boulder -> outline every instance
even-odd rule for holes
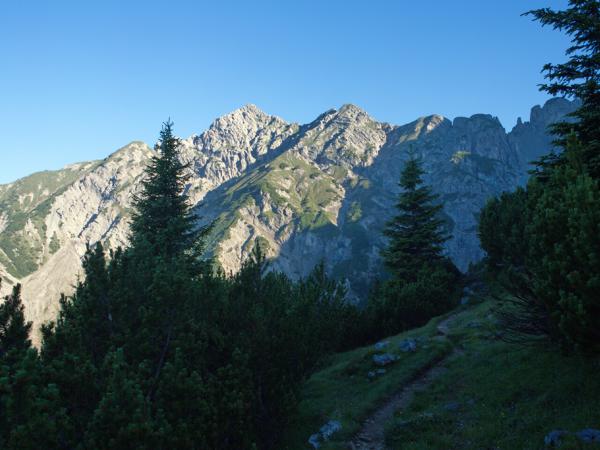
[[[544,442],[545,446],[550,447],[559,447],[561,443],[563,437],[569,434],[566,430],[554,430],[545,435]]]
[[[400,344],[400,350],[404,352],[415,352],[417,348],[417,341],[414,339],[404,339]]]
[[[313,448],[317,449],[321,447],[321,442],[328,441],[333,434],[338,431],[341,430],[342,426],[340,422],[335,420],[331,420],[321,427],[318,433],[311,435],[308,441]]]
[[[386,373],[386,370],[382,368],[373,371],[369,371],[367,375],[368,378],[371,379],[371,380],[383,375]]]
[[[582,441],[586,443],[600,443],[600,430],[598,429],[594,429],[588,428],[590,429],[585,429],[580,431],[576,433],[576,436]]]
[[[389,353],[385,353],[381,354],[373,355],[373,361],[376,365],[381,366],[385,366],[390,364],[396,361],[397,360],[397,356]]]
[[[320,448],[321,444],[320,443],[320,434],[318,433],[314,433],[316,434],[311,435],[308,441],[311,446],[316,449]]]
[[[377,342],[374,346],[376,350],[382,350],[389,345],[390,341],[388,340],[383,341]]]

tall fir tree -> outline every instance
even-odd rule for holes
[[[396,207],[399,213],[387,223],[384,233],[389,239],[388,247],[382,253],[386,267],[397,280],[414,281],[417,273],[424,265],[437,263],[442,260],[443,243],[447,241],[448,237],[443,230],[443,220],[439,217],[443,206],[435,203],[437,195],[433,194],[430,187],[424,185],[422,177],[424,173],[420,161],[412,155],[406,163],[401,175],[399,184],[402,189]]]
[[[195,224],[196,220],[192,211],[186,189],[186,183],[189,179],[189,175],[185,173],[186,166],[180,161],[178,149],[181,141],[173,135],[173,124],[170,120],[163,124],[159,139],[158,154],[154,155],[146,169],[141,192],[134,200],[134,211],[131,224],[131,248],[149,246],[153,253],[169,259],[173,257],[179,257],[197,247],[200,237],[206,230],[202,228],[198,229]]]
[[[153,156],[146,169],[141,192],[135,199],[131,228],[131,245],[124,253],[121,274],[129,300],[124,314],[129,317],[129,329],[133,331],[133,338],[123,345],[132,349],[129,354],[137,353],[149,369],[144,388],[147,397],[150,401],[155,394],[162,371],[182,331],[186,306],[195,296],[196,285],[192,282],[206,267],[201,258],[203,237],[208,228],[197,228],[197,220],[192,210],[185,187],[190,175],[186,174],[186,165],[181,162],[179,153],[180,141],[173,135],[173,124],[170,120],[163,124],[160,135],[157,155]],[[126,285],[131,285],[135,288],[133,293]]]
[[[387,223],[384,233],[389,239],[388,247],[382,251],[384,262],[392,277],[373,291],[367,309],[368,322],[377,325],[367,333],[375,339],[424,324],[427,320],[448,310],[455,304],[459,274],[453,263],[443,255],[443,244],[448,238],[443,229],[444,222],[440,217],[442,205],[436,203],[437,196],[424,183],[422,177],[424,173],[420,161],[411,155],[402,171],[399,184],[402,189],[397,204],[398,214]]]

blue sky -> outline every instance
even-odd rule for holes
[[[543,80],[540,70],[544,63],[563,61],[568,39],[563,35],[519,15],[527,9],[542,7],[565,8],[567,0],[480,0],[378,1],[282,1],[82,1],[5,1],[0,11],[0,184],[39,170],[58,168],[72,162],[102,158],[133,139],[154,143],[162,121],[171,116],[181,137],[203,131],[215,118],[250,102],[289,121],[308,122],[326,109],[355,102],[377,119],[400,125],[427,114],[438,113],[450,118],[482,112],[495,114],[509,130],[519,116],[528,118],[530,108],[548,98],[535,87]]]

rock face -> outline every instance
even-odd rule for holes
[[[527,171],[534,167],[529,163],[537,160],[542,156],[552,150],[552,135],[547,132],[549,126],[558,121],[568,119],[567,115],[574,110],[574,107],[579,105],[579,101],[571,102],[563,98],[555,98],[548,101],[542,106],[536,106],[532,108],[529,122],[522,122],[520,117],[509,135],[509,139],[516,152],[519,157],[521,168],[521,182],[525,181],[527,177]]]
[[[551,139],[545,128],[575,108],[575,104],[563,99],[554,99],[532,109],[530,122],[520,122],[507,134],[497,118],[482,114],[450,120],[435,114],[399,127],[377,121],[352,104],[326,112],[307,125],[291,124],[248,105],[216,120],[204,133],[182,140],[181,155],[191,174],[188,190],[200,223],[214,221],[214,230],[208,241],[210,251],[227,272],[237,271],[257,240],[272,260],[272,267],[297,278],[306,274],[323,258],[330,273],[346,281],[351,295],[363,298],[373,278],[381,273],[380,251],[386,243],[380,231],[394,212],[399,174],[410,151],[422,158],[427,180],[445,204],[444,213],[452,238],[445,246],[448,253],[462,271],[483,256],[476,237],[477,215],[487,198],[526,182],[527,162],[549,151]],[[73,165],[59,171],[37,173],[0,188],[0,275],[4,280],[3,293],[14,283],[23,280],[27,317],[37,325],[55,317],[60,292],[69,292],[76,281],[86,244],[101,241],[111,248],[127,244],[131,204],[146,165],[155,151],[142,142],[132,142],[103,160]]]

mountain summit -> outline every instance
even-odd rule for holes
[[[236,271],[259,239],[274,267],[296,277],[304,275],[322,259],[330,274],[348,280],[349,295],[364,297],[371,282],[381,272],[380,250],[385,243],[381,230],[393,211],[400,171],[410,149],[422,158],[427,181],[441,197],[448,231],[453,236],[446,246],[447,252],[462,271],[483,256],[476,234],[478,212],[490,196],[509,191],[526,181],[529,162],[548,152],[551,146],[546,127],[576,108],[576,103],[556,98],[533,108],[528,122],[519,121],[509,134],[495,117],[482,114],[450,120],[436,114],[399,126],[374,121],[362,108],[349,104],[322,114],[312,122],[301,126],[268,114],[251,104],[218,118],[203,133],[182,140],[181,157],[188,165],[191,177],[187,188],[201,223],[215,222],[208,249],[227,272]],[[145,166],[153,151],[143,142],[132,142],[103,160],[72,165],[60,171],[36,173],[8,185],[0,185],[0,276],[5,279],[4,290],[17,281],[23,281],[27,317],[37,325],[56,316],[60,292],[69,292],[76,279],[86,244],[101,241],[109,248],[127,244],[131,197],[137,192]]]

